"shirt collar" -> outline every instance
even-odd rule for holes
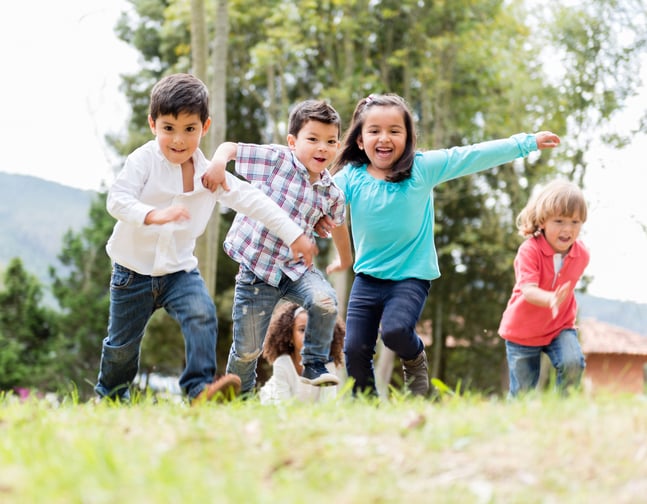
[[[297,158],[293,151],[290,151],[294,164],[309,182],[310,175],[307,169],[303,163]],[[313,184],[314,185],[321,184],[322,186],[327,187],[331,185],[332,179],[328,170],[328,168],[321,173],[320,179]]]
[[[208,164],[207,159],[199,148],[194,152],[193,156],[195,175],[201,177],[206,171]],[[154,149],[155,155],[159,157],[160,162],[166,166],[173,167],[177,167],[178,165],[172,163],[166,158],[162,152],[157,139],[155,139],[150,141],[150,142],[154,143]]]

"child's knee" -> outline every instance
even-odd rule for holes
[[[321,291],[317,292],[313,298],[312,305],[311,309],[315,309],[318,313],[324,314],[328,316],[332,316],[336,317],[338,313],[337,300],[335,296],[327,292]]]
[[[419,339],[416,335],[414,339],[415,332],[413,327],[407,327],[406,325],[399,325],[383,326],[380,334],[383,341],[386,346],[392,349],[400,348],[405,340],[409,342],[415,340],[416,347],[421,347],[417,344]],[[408,342],[408,346],[411,346]]]
[[[262,352],[262,349],[255,349],[253,350],[238,352],[237,353],[238,360],[244,362],[253,362],[257,360],[260,356]]]
[[[576,355],[564,359],[561,363],[561,367],[564,372],[572,373],[581,372],[583,371],[585,366],[584,359],[580,356],[574,356]]]

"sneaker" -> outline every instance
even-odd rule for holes
[[[241,380],[236,374],[227,374],[206,385],[205,387],[195,398],[191,400],[191,407],[212,400],[223,402],[231,400],[239,393],[241,386]]]
[[[330,386],[339,384],[340,380],[337,376],[329,372],[322,361],[317,361],[315,362],[305,364],[300,378],[301,382],[315,386]]]

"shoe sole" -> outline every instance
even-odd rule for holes
[[[303,383],[315,386],[332,386],[337,385],[341,382],[337,376],[330,374],[323,374],[313,379],[311,379],[301,376],[299,380]]]
[[[240,392],[241,384],[241,379],[236,375],[232,374],[228,374],[207,385],[199,395],[191,401],[191,406],[195,406],[209,401],[222,402],[232,401],[238,394]]]

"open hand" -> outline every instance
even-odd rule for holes
[[[309,269],[312,265],[314,256],[318,255],[318,248],[314,242],[304,234],[301,234],[290,246],[294,259],[297,260],[301,259]]]
[[[570,292],[570,282],[566,282],[566,283],[560,286],[557,290],[552,293],[550,300],[549,305],[553,319],[556,318],[559,312],[559,306],[565,301],[568,296]]]
[[[154,224],[160,225],[172,222],[184,221],[190,219],[190,214],[187,208],[181,205],[174,205],[161,209],[156,209],[151,211],[146,215],[144,223],[147,225]]]
[[[555,134],[551,132],[547,131],[543,131],[535,134],[536,142],[539,150],[544,149],[557,147],[561,141],[559,137]]]

